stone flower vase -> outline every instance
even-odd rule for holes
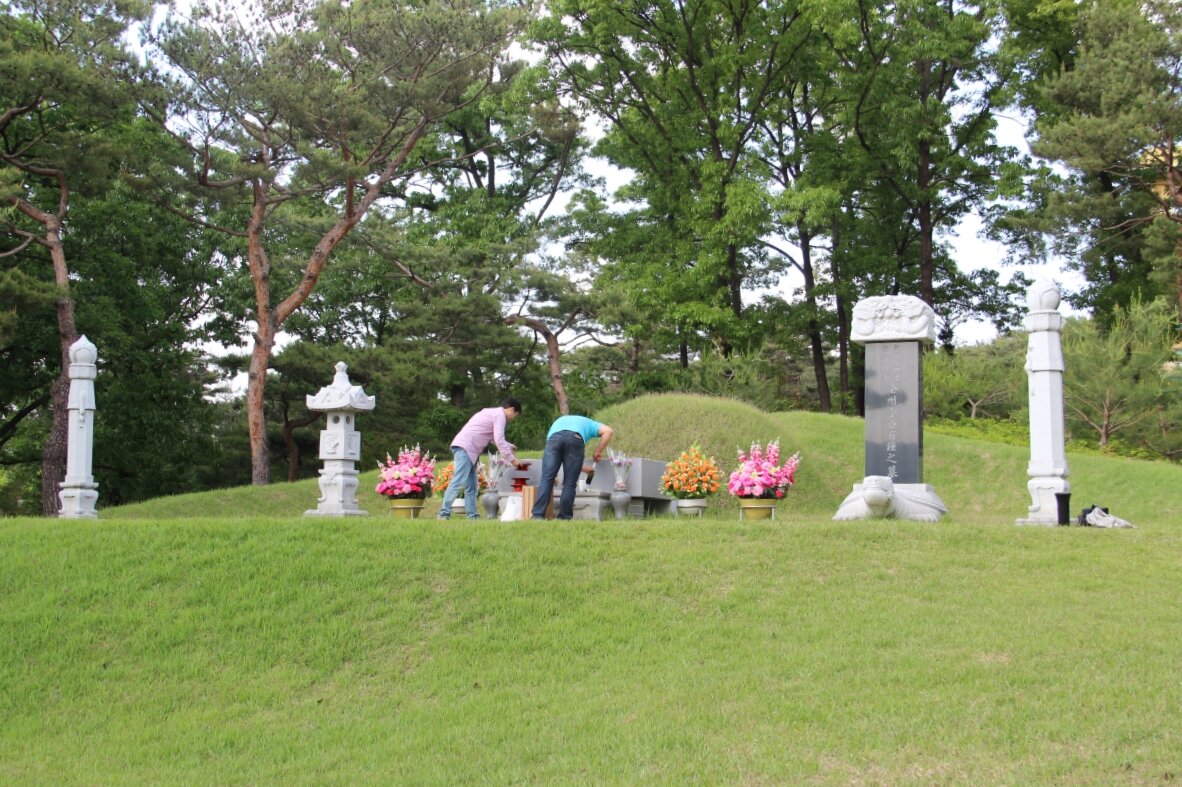
[[[484,510],[486,517],[490,519],[497,519],[499,516],[499,504],[500,496],[498,491],[494,490],[489,490],[482,494],[480,498],[480,503]]]
[[[705,498],[683,498],[676,501],[676,511],[678,516],[694,516],[701,517],[706,509],[707,501]]]
[[[617,519],[624,519],[628,514],[628,509],[633,496],[625,489],[614,489],[610,495],[610,502]]]

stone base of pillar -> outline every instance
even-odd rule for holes
[[[862,483],[855,484],[852,491],[846,498],[833,518],[837,521],[877,518],[891,518],[918,521],[938,521],[943,514],[947,513],[947,508],[931,485],[914,483],[896,484],[887,476],[866,476]]]
[[[345,509],[341,508],[336,510],[320,508],[312,509],[304,511],[304,516],[310,517],[317,516],[333,517],[352,516],[369,516],[370,512],[362,509]]]
[[[1060,524],[1057,494],[1070,494],[1070,485],[1066,479],[1059,477],[1037,477],[1031,479],[1027,485],[1033,503],[1029,506],[1027,516],[1015,520],[1016,525],[1056,526]]]
[[[63,483],[58,494],[60,503],[59,518],[97,518],[97,513],[95,508],[98,497],[97,483],[80,482],[67,485]]]
[[[360,508],[357,502],[356,493],[359,483],[353,461],[327,460],[326,465],[320,472],[319,486],[321,493],[316,509],[304,511],[304,516],[367,516],[369,512]]]

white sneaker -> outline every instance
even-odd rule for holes
[[[1129,528],[1133,527],[1129,522],[1106,512],[1099,508],[1094,508],[1086,517],[1087,524],[1097,527],[1106,528]]]

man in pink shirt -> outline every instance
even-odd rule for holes
[[[515,446],[505,439],[506,422],[513,420],[521,412],[521,404],[517,399],[510,397],[503,400],[499,407],[484,408],[473,415],[453,439],[450,446],[454,457],[454,473],[446,491],[437,519],[450,519],[452,506],[460,491],[464,490],[464,506],[468,519],[479,519],[477,504],[478,490],[478,473],[477,464],[481,454],[491,441],[495,444],[502,457],[519,469],[526,469],[529,464],[519,462],[514,453]]]

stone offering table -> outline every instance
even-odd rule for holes
[[[676,499],[666,496],[661,489],[660,480],[665,471],[667,462],[634,457],[628,477],[628,493],[633,497],[628,507],[628,515],[634,517],[656,514],[674,514]],[[589,488],[581,479],[574,506],[574,519],[594,520],[615,518],[609,499],[614,486],[614,477],[609,459],[603,459],[595,465],[595,474]],[[514,494],[514,479],[524,479],[525,485],[537,487],[540,483],[542,459],[529,460],[530,467],[524,471],[511,470],[506,472],[499,481],[497,490],[501,495],[501,510],[503,511],[507,496]],[[553,492],[554,507],[557,508],[562,484],[563,474],[560,469]],[[523,512],[523,518],[529,518],[529,512]]]

